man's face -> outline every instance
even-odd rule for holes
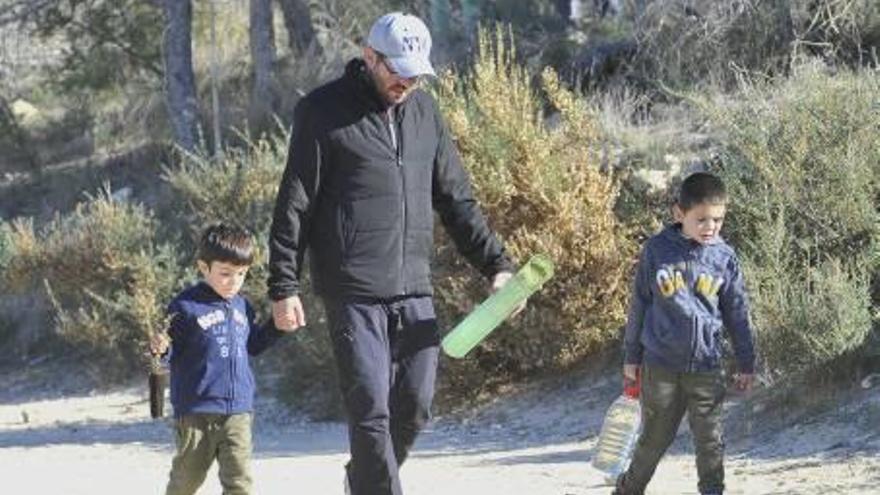
[[[381,98],[389,105],[396,105],[404,101],[408,96],[419,84],[421,79],[419,76],[408,78],[404,78],[395,72],[384,56],[371,48],[367,47],[364,50],[364,57],[369,71]]]

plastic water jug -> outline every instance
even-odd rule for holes
[[[624,393],[615,400],[609,408],[606,414],[592,461],[592,466],[604,473],[607,481],[613,484],[621,473],[628,468],[641,427],[641,413],[639,399],[640,380],[626,380]]]
[[[442,348],[451,357],[462,358],[510,315],[515,309],[548,280],[552,277],[554,270],[553,262],[549,257],[542,255],[535,255],[509,280],[496,292],[485,300],[451,331],[442,341]]]

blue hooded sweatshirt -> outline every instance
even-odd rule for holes
[[[255,314],[249,303],[239,294],[228,300],[218,295],[207,283],[201,282],[183,291],[169,305],[167,310],[171,318],[169,333],[172,340],[169,359],[171,375],[170,379],[171,399],[176,417],[194,413],[234,414],[252,411],[255,385],[248,355],[258,355],[284,334],[269,324],[261,328],[254,323]]]
[[[680,224],[675,224],[650,238],[643,247],[637,270],[624,338],[624,363],[654,365],[676,372],[695,372],[712,370],[720,368],[722,353],[722,329],[726,328],[731,338],[739,371],[753,374],[755,358],[752,331],[749,323],[747,298],[740,266],[733,249],[719,237],[710,243],[703,245],[684,236]]]

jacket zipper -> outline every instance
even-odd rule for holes
[[[230,385],[231,391],[230,396],[230,400],[227,404],[227,414],[231,414],[231,413],[235,399],[235,351],[235,337],[232,326],[232,313],[230,303],[226,303],[226,334],[229,347],[230,373]]]
[[[698,322],[695,308],[691,308],[692,313],[691,322],[691,337],[692,341],[691,350],[688,368],[688,372],[695,372],[695,363],[698,340],[700,337],[698,329]],[[689,258],[686,263],[686,282],[688,290],[691,290],[691,279],[694,272],[695,259],[698,257],[697,250],[691,250],[689,254]],[[695,304],[693,298],[694,297],[689,297],[691,304]]]
[[[405,177],[402,165],[402,144],[397,132],[394,130],[397,123],[394,117],[394,112],[396,107],[390,107],[386,114],[388,126],[395,154],[396,162],[401,184],[401,203],[403,224],[402,228],[401,243],[401,253],[399,269],[400,279],[403,285],[406,278],[404,273],[405,261],[405,255],[407,220]],[[404,294],[406,293],[406,287],[402,286],[401,289]]]

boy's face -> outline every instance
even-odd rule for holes
[[[682,224],[682,232],[688,238],[702,244],[708,244],[719,234],[723,223],[726,211],[726,204],[700,203],[686,211],[682,210],[677,204],[674,208],[675,219]]]
[[[198,267],[202,274],[206,283],[219,295],[225,299],[229,299],[235,296],[240,290],[242,286],[249,268],[248,266],[237,265],[225,262],[215,261],[209,264],[199,260]]]

